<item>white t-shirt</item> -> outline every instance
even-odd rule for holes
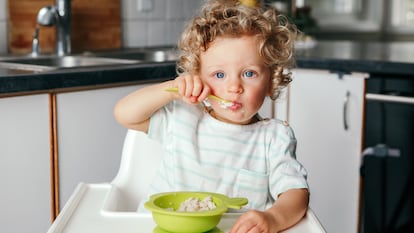
[[[159,110],[150,118],[149,137],[159,141],[163,147],[164,153],[160,167],[151,186],[149,194],[173,191],[204,191],[221,193],[231,197],[246,197],[250,201],[246,207],[261,210],[265,210],[277,199],[278,195],[290,189],[303,188],[309,188],[306,179],[307,174],[305,168],[295,159],[296,140],[293,132],[289,125],[281,121],[273,119],[267,119],[248,125],[240,125],[225,123],[214,118],[207,113],[201,105],[190,105],[180,101],[174,101]]]

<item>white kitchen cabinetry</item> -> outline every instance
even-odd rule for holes
[[[27,232],[40,233],[46,232],[51,223],[51,193],[50,178],[49,123],[48,94],[34,95],[17,97],[1,98],[0,101],[0,178],[0,232],[15,233]]]
[[[364,91],[364,79],[368,75],[357,73],[341,76],[336,73],[320,70],[294,69],[289,98],[289,120],[295,132],[298,141],[297,150],[297,157],[307,169],[311,195],[310,205],[328,232],[343,233],[357,232],[359,200],[359,173],[361,153]],[[344,129],[346,124],[349,129]]]
[[[288,102],[287,97],[287,88],[285,88],[282,93],[277,100],[273,101],[268,97],[267,96],[259,112],[260,116],[264,118],[276,118],[283,121],[287,120],[287,106]]]
[[[117,123],[114,118],[113,111],[114,106],[118,100],[135,90],[145,85],[137,85],[132,86],[100,89],[57,94],[56,98],[57,106],[57,117],[59,166],[60,208],[62,208],[72,193],[79,182],[93,183],[106,182],[111,181],[118,171],[123,143],[127,130]]]
[[[272,110],[271,106],[272,104],[271,100],[267,97],[264,102],[260,110],[259,111],[260,116],[264,118],[271,118],[272,114]]]

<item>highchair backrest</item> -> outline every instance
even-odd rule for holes
[[[160,143],[149,138],[146,133],[133,130],[128,130],[125,138],[122,152],[122,156],[120,164],[120,168],[116,176],[111,183],[116,188],[116,192],[110,195],[117,200],[117,204],[113,203],[114,206],[108,208],[119,211],[135,211],[140,201],[145,197],[146,193],[149,189],[150,184],[160,164],[162,152]]]

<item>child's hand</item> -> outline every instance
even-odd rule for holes
[[[251,210],[241,215],[232,228],[231,233],[253,233],[257,232],[266,233],[275,233],[284,230],[300,221],[303,217],[308,209],[309,197],[308,189],[304,188],[300,189],[291,189],[279,195],[272,207],[263,212],[255,210]]]
[[[241,215],[231,229],[230,233],[277,233],[277,224],[275,219],[271,213],[267,212],[259,211],[255,210],[251,210]]]
[[[206,99],[210,92],[210,87],[204,84],[201,79],[198,75],[184,75],[177,77],[172,83],[173,86],[178,88],[178,94],[183,100],[184,101],[191,104],[197,104],[201,102],[205,99]]]

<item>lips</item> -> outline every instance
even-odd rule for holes
[[[232,105],[227,108],[231,110],[234,111],[238,110],[242,108],[242,104],[237,102],[232,102]]]

